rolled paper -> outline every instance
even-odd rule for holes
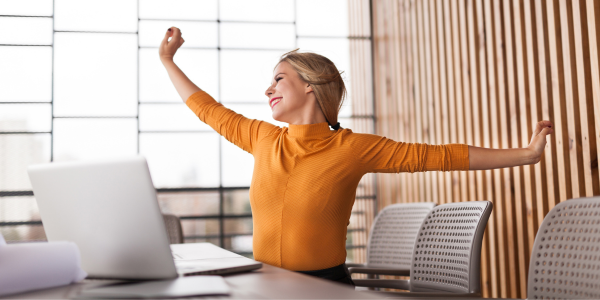
[[[0,296],[70,284],[76,282],[80,281],[86,277],[87,273],[81,269],[79,248],[72,242],[44,242],[11,244],[7,245],[0,234]]]

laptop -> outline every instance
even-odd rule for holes
[[[81,254],[82,268],[89,274],[88,278],[103,278],[141,280],[174,278],[179,276],[208,274],[217,275],[254,270],[262,267],[261,263],[226,250],[209,243],[169,244],[169,240],[145,157],[138,156],[129,158],[76,162],[54,163],[29,166],[28,172],[48,241],[71,241],[77,244]]]

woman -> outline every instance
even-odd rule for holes
[[[435,146],[397,142],[377,135],[353,133],[350,129],[342,129],[337,121],[339,109],[346,92],[343,80],[334,64],[325,57],[312,53],[299,53],[295,51],[284,54],[274,70],[272,82],[265,92],[274,120],[289,123],[289,127],[277,127],[267,122],[250,119],[225,108],[191,82],[173,61],[173,56],[184,41],[178,28],[172,27],[167,32],[159,48],[160,58],[180,96],[198,117],[231,142],[253,155],[255,160],[250,195],[254,226],[253,250],[255,259],[268,264],[344,283],[353,284],[344,265],[346,256],[345,245],[346,231],[358,183],[364,174],[371,172],[407,172],[465,170],[482,170],[538,163],[546,143],[545,135],[552,133],[550,121],[539,122],[528,147],[521,149],[488,149],[456,144]]]

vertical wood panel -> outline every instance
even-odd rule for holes
[[[406,125],[409,132],[409,142],[416,142],[416,132],[417,128],[416,123],[416,117],[415,104],[418,92],[416,85],[418,73],[414,63],[415,62],[413,50],[413,47],[416,47],[414,30],[412,21],[414,20],[414,4],[413,0],[404,0],[404,19],[407,45],[405,46],[406,52],[407,69],[408,75],[407,88],[406,92],[408,97],[409,121]],[[410,202],[415,202],[419,201],[418,186],[419,184],[417,175],[411,174],[407,174],[411,191],[409,192]]]
[[[510,10],[513,6],[513,1],[504,1],[503,5],[505,33],[506,57],[507,92],[509,107],[509,119],[511,142],[511,148],[520,148],[519,129],[519,120],[516,87],[515,88],[517,73],[515,69],[514,50],[513,45],[515,41],[513,38],[515,13]],[[511,207],[506,210],[513,210],[514,219],[516,226],[517,247],[518,269],[518,286],[519,295],[524,295],[526,291],[525,254],[525,247],[524,242],[525,230],[521,206],[523,202],[522,195],[521,185],[522,167],[511,167],[513,181],[511,182],[514,192],[513,196],[514,202],[507,202]]]
[[[537,41],[538,51],[536,51],[538,67],[542,120],[552,120],[551,113],[551,107],[552,103],[549,97],[549,93],[550,85],[547,83],[549,78],[547,68],[549,58],[546,56],[547,44],[547,38],[548,26],[544,22],[545,18],[543,5],[542,1],[536,0],[535,2],[535,14],[537,33]],[[544,202],[544,210],[538,211],[538,218],[544,218],[544,211],[548,211],[556,204],[556,188],[558,187],[555,183],[558,179],[556,172],[554,156],[555,150],[553,140],[556,134],[549,139],[545,149],[545,155],[543,163],[546,175],[546,180],[542,182],[548,187],[543,191],[545,198],[541,200]]]
[[[460,32],[461,32],[461,28],[459,25],[459,21],[458,4],[460,0],[451,0],[452,27],[454,40],[453,43],[453,54],[454,76],[456,92],[456,105],[457,127],[457,133],[458,143],[466,143],[466,137],[463,101],[464,98],[463,93],[462,70],[461,55],[461,50],[462,40]],[[468,201],[470,193],[468,188],[467,173],[464,171],[459,173],[461,185],[460,184],[461,196],[460,201]]]
[[[459,0],[458,6],[460,30],[461,50],[460,49],[461,57],[462,67],[463,97],[463,102],[465,126],[465,130],[466,144],[473,145],[473,125],[471,107],[471,90],[470,75],[471,71],[469,63],[469,54],[467,30],[466,8],[459,4],[464,3],[463,0]],[[473,173],[468,173],[467,176],[469,191],[469,196],[468,200],[472,200],[477,199],[476,190],[475,177]]]
[[[600,174],[598,166],[598,156],[596,124],[596,120],[597,118],[594,112],[594,103],[592,95],[593,93],[593,84],[591,65],[591,59],[589,31],[587,24],[587,12],[588,6],[585,0],[579,0],[581,25],[583,56],[583,66],[585,78],[585,82],[586,98],[585,105],[589,142],[588,140],[589,148],[591,178],[592,195],[600,194]],[[592,4],[590,9],[595,9]],[[588,176],[586,173],[584,176]]]
[[[480,102],[481,98],[479,82],[478,56],[480,55],[480,46],[477,37],[480,33],[476,21],[475,23],[474,11],[475,9],[474,0],[466,0],[466,4],[467,28],[469,44],[469,76],[471,91],[471,115],[466,117],[473,119],[472,127],[473,141],[471,145],[482,147],[481,118]],[[477,187],[476,188],[476,199],[485,199],[483,183],[483,171],[475,171],[474,173]]]
[[[460,143],[491,148],[514,148],[527,146],[537,122],[543,119],[553,121],[555,134],[550,136],[541,162],[535,165],[480,172],[427,173],[392,175],[379,175],[380,209],[389,203],[434,201],[438,203],[479,200],[494,201],[494,209],[487,226],[482,251],[482,292],[484,297],[526,298],[529,255],[538,228],[547,212],[558,202],[576,196],[600,195],[600,176],[597,165],[600,148],[600,71],[597,28],[600,23],[600,2],[592,0],[373,0],[375,81],[377,133],[397,140],[434,144]],[[353,97],[369,89],[363,78],[352,78]],[[360,114],[371,108],[364,101],[353,102],[353,113]],[[351,48],[355,52],[366,52],[363,44],[352,41]],[[360,200],[360,209],[366,211],[373,208],[364,200]],[[351,57],[351,65],[363,65],[365,60]],[[350,0],[354,11],[365,1]],[[363,194],[374,186],[365,185],[356,192]],[[359,226],[369,226],[369,218],[358,220]],[[351,32],[358,32],[361,27],[350,23]],[[358,234],[354,237],[362,241],[367,236]],[[364,248],[353,252],[364,256]],[[361,19],[355,11],[352,19]],[[355,121],[363,127],[369,123]]]
[[[424,0],[415,0],[417,4],[417,28],[419,36],[418,54],[419,56],[419,74],[421,77],[421,101],[416,103],[418,104],[421,110],[421,122],[419,122],[421,129],[419,143],[430,143],[429,138],[429,116],[428,103],[431,89],[429,85],[432,81],[427,78],[427,53],[425,45],[426,36],[425,38],[424,17]],[[421,196],[425,202],[432,202],[433,200],[431,196],[431,174],[424,173],[420,173],[419,176],[422,182],[421,187]]]
[[[594,174],[599,179],[596,184],[600,185],[600,176],[598,176],[598,170],[600,169],[598,161],[600,160],[600,73],[599,69],[600,69],[598,54],[597,30],[596,26],[600,21],[600,17],[597,13],[600,7],[600,5],[595,5],[595,0],[587,0],[586,5],[587,21],[589,42],[590,60],[591,77],[593,108],[595,118],[596,146],[597,153],[596,158],[596,168]]]
[[[543,120],[539,108],[541,101],[538,95],[539,86],[537,82],[536,67],[534,38],[533,23],[532,19],[533,17],[531,6],[531,0],[523,0],[523,15],[525,34],[524,38],[526,51],[525,51],[527,66],[527,73],[528,81],[526,79],[528,91],[528,107],[529,111],[527,115],[529,119],[527,134],[523,142],[529,144],[531,136],[536,127],[538,122]],[[529,234],[529,248],[531,252],[537,230],[543,220],[543,214],[533,214],[543,210],[544,203],[543,199],[544,195],[543,184],[534,184],[542,182],[542,171],[543,163],[538,163],[531,167],[532,171],[529,188],[527,188],[532,196],[528,203],[527,215],[529,222],[528,228]]]
[[[434,100],[435,88],[433,80],[431,39],[430,12],[429,7],[430,1],[424,0],[422,3],[422,9],[423,19],[422,19],[425,60],[425,69],[426,97],[427,101],[423,103],[426,113],[428,122],[424,132],[425,143],[432,144],[436,144],[435,135],[435,105]],[[440,203],[438,198],[439,192],[438,187],[437,174],[429,172],[425,174],[426,178],[426,193],[429,200],[435,203]]]
[[[439,133],[441,136],[439,140],[442,144],[446,144],[450,143],[450,128],[451,126],[449,118],[449,95],[446,65],[446,57],[449,51],[445,35],[444,25],[445,21],[444,10],[442,1],[436,1],[436,16],[437,24],[438,46],[439,63],[440,91],[441,108],[440,127],[441,132]],[[441,192],[445,195],[445,202],[453,202],[454,197],[453,192],[452,177],[450,173],[440,173],[443,177],[439,180],[443,182],[445,190]]]
[[[385,44],[388,40],[386,37],[388,30],[385,26],[386,19],[385,6],[377,6],[374,18],[374,30],[383,36],[377,38],[378,47],[374,54],[374,60],[378,62],[385,60],[388,48]],[[378,84],[375,89],[376,99],[383,99],[377,103],[375,111],[378,117],[379,122],[376,123],[376,132],[383,132],[382,125],[388,117],[385,107],[387,106],[388,98],[387,91],[388,85]],[[386,177],[377,176],[380,184],[378,187],[378,194],[381,199],[381,204],[385,207],[390,200],[389,191],[387,188],[381,188],[389,186],[387,184]],[[386,77],[386,73],[388,68],[387,65],[385,67],[379,66],[375,72],[375,81],[380,82],[387,82]]]
[[[399,9],[399,1],[392,1],[391,5],[393,9],[389,10],[391,14],[390,18],[391,20],[390,24],[393,35],[391,42],[392,44],[390,56],[393,62],[392,66],[391,79],[392,77],[391,85],[393,104],[390,108],[393,114],[393,121],[388,127],[390,137],[395,140],[404,140],[399,127],[395,125],[400,123],[401,118],[400,109],[403,99],[400,95],[401,85],[401,79],[403,76],[404,72],[401,72],[400,47],[401,38],[400,34]],[[391,201],[401,198],[401,191],[405,189],[402,180],[404,176],[392,176],[390,173],[385,175],[390,178],[391,184],[390,188],[393,192]],[[391,204],[395,202],[390,202]]]
[[[507,291],[505,255],[503,207],[497,204],[502,202],[502,181],[500,168],[493,170],[493,189],[491,183],[487,183],[489,192],[493,191],[493,200],[495,204],[493,214],[494,231],[494,245],[491,245],[490,250],[493,254],[490,256],[491,272],[491,297],[506,297]],[[485,38],[485,45],[488,71],[487,73],[489,92],[489,112],[491,136],[491,147],[496,149],[500,148],[500,130],[498,124],[498,113],[496,71],[495,33],[494,21],[494,17],[500,17],[492,15],[492,0],[487,0],[484,2]]]
[[[453,40],[458,38],[453,36],[453,27],[450,10],[451,3],[448,1],[438,1],[443,7],[444,21],[443,26],[444,30],[445,44],[444,50],[446,55],[447,69],[446,73],[448,93],[448,102],[447,106],[448,112],[448,120],[449,124],[447,128],[449,131],[449,139],[446,143],[458,143],[457,120],[455,90],[455,74],[451,73],[455,70],[454,63],[455,42]],[[452,172],[450,178],[451,182],[452,198],[452,202],[459,202],[461,198],[461,189],[459,173],[457,172]]]
[[[551,87],[554,118],[553,122],[556,133],[553,138],[555,139],[557,156],[556,156],[558,173],[559,199],[560,202],[567,200],[567,177],[564,142],[563,119],[561,107],[561,89],[559,77],[558,51],[557,47],[556,34],[557,29],[555,23],[554,0],[545,2],[547,11],[546,17],[548,30],[548,47],[550,59]]]
[[[401,102],[399,114],[401,115],[400,126],[401,140],[409,142],[410,138],[409,130],[410,126],[409,120],[410,116],[409,105],[409,96],[408,77],[412,75],[407,66],[407,49],[408,37],[405,19],[406,19],[405,13],[406,7],[405,0],[400,0],[398,7],[398,15],[396,16],[400,30],[400,43],[399,47],[400,63],[399,73],[401,77],[399,101]],[[410,185],[408,174],[400,174],[403,187],[401,193],[401,197],[407,201],[412,198]]]
[[[371,41],[364,39],[351,39],[349,42],[350,66],[351,82],[349,94],[351,103],[352,114],[357,115],[372,115],[373,99],[372,95],[373,91],[371,67]],[[374,199],[363,197],[373,195],[374,176],[368,173],[361,181],[357,190],[357,198],[352,211],[360,211],[365,213],[355,214],[350,218],[354,221],[348,226],[355,229],[368,228],[372,222],[372,218],[370,215],[373,211]],[[349,5],[350,35],[355,36],[369,36],[371,31],[369,9],[369,3],[361,0],[350,0],[348,4]],[[357,132],[374,133],[373,119],[363,118],[353,119],[352,124],[343,126],[353,126],[352,129]],[[367,231],[353,231],[351,235],[356,244],[361,245],[365,245],[367,241]],[[362,248],[350,249],[349,254],[353,256],[355,262],[364,262],[366,249]]]
[[[490,103],[488,91],[487,68],[486,62],[487,40],[487,32],[491,32],[491,28],[486,28],[484,20],[483,6],[488,4],[483,1],[475,1],[477,32],[477,41],[479,65],[480,95],[479,99],[481,111],[481,126],[482,130],[481,135],[481,145],[487,148],[491,148],[491,140],[489,106]],[[482,265],[482,271],[485,275],[481,277],[485,285],[483,289],[483,297],[497,295],[497,291],[494,284],[496,277],[496,259],[495,222],[495,214],[491,214],[489,219],[487,229],[484,237],[485,241],[483,255],[485,260],[490,261],[489,268],[486,268],[488,264]],[[483,183],[482,190],[484,194],[484,198],[490,201],[494,201],[492,178],[492,170],[487,170],[483,172]]]
[[[575,47],[574,54],[576,61],[577,87],[579,107],[579,117],[581,129],[581,147],[583,167],[583,175],[584,181],[580,183],[583,184],[584,196],[590,197],[593,196],[592,170],[591,167],[590,142],[587,113],[587,102],[588,96],[586,92],[585,76],[584,61],[583,42],[580,13],[580,0],[571,0],[572,10],[573,28],[574,34],[573,38]]]
[[[524,0],[523,5],[525,28],[526,53],[527,59],[527,71],[529,92],[530,120],[530,124],[534,130],[537,122],[543,120],[540,108],[541,100],[538,96],[540,85],[538,84],[539,80],[537,73],[537,63],[535,58],[536,48],[534,35],[538,33],[534,29],[534,17],[531,6],[531,0]],[[543,211],[544,203],[543,199],[546,197],[543,184],[535,184],[535,189],[531,189],[533,197],[531,200],[533,204],[532,211],[527,213],[532,215],[534,221],[534,225],[531,229],[533,230],[539,227],[544,218]],[[534,172],[532,177],[533,182],[543,183],[543,162],[533,166]],[[533,216],[533,212],[539,213]],[[528,136],[532,135],[530,131]],[[534,245],[531,242],[530,246]]]
[[[421,120],[417,122],[417,128],[420,129],[418,135],[418,142],[422,143],[429,142],[428,129],[428,120],[427,107],[428,95],[427,93],[428,89],[426,75],[424,34],[423,23],[423,0],[416,0],[416,13],[417,17],[415,26],[418,32],[418,45],[415,51],[418,55],[420,82],[420,101],[415,102],[419,109],[419,116]],[[421,183],[419,187],[420,189],[422,202],[431,202],[431,189],[430,174],[420,173],[418,175]]]
[[[440,58],[439,39],[437,13],[436,2],[429,2],[429,23],[431,35],[431,71],[433,87],[433,92],[431,100],[433,110],[432,127],[434,134],[433,140],[429,143],[434,144],[443,144],[442,125],[443,121],[441,107],[442,97],[447,98],[441,94],[443,94],[442,87],[440,71],[441,71]],[[437,203],[442,204],[448,202],[448,200],[445,194],[445,186],[444,175],[441,171],[437,173],[432,173],[433,182],[437,183],[437,190],[436,195],[437,199]]]
[[[562,60],[563,72],[560,73],[564,76],[564,90],[565,96],[564,100],[566,104],[566,112],[568,140],[568,149],[570,163],[571,185],[571,193],[572,197],[576,198],[580,197],[578,169],[578,160],[577,155],[580,143],[577,137],[577,127],[576,120],[578,113],[576,114],[573,91],[573,83],[571,79],[573,77],[571,65],[571,42],[570,25],[568,21],[568,15],[567,0],[559,0],[560,28],[562,52]]]
[[[501,147],[505,149],[510,147],[509,142],[510,138],[508,124],[507,97],[506,84],[505,39],[504,31],[505,27],[504,21],[505,19],[501,1],[494,1],[495,29],[495,47],[497,54],[497,65],[498,75],[497,79],[498,87],[498,99],[500,123],[501,141]],[[505,243],[506,251],[508,259],[505,263],[506,268],[513,270],[517,264],[514,237],[514,221],[512,207],[513,198],[512,194],[511,173],[511,169],[505,167],[502,171],[503,179],[503,196],[501,204],[503,206],[504,218],[503,236]],[[517,276],[514,276],[514,272],[507,273],[510,290],[509,297],[516,298],[518,294]]]
[[[518,108],[520,141],[519,147],[527,147],[529,143],[529,139],[531,131],[530,127],[531,125],[530,114],[528,110],[529,102],[525,77],[527,63],[524,54],[524,39],[523,34],[521,0],[513,0],[514,39],[516,63],[517,79],[516,83],[517,89]],[[534,190],[528,187],[532,187],[531,168],[528,164],[521,168],[521,174],[524,185],[519,186],[521,196],[523,201],[516,200],[517,220],[522,219],[520,227],[524,229],[527,241],[522,248],[519,248],[520,254],[519,258],[525,266],[529,265],[529,257],[526,253],[531,253],[535,236],[532,211],[533,211],[532,199]],[[527,284],[522,281],[522,285],[524,288]]]

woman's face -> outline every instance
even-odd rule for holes
[[[297,124],[301,117],[307,113],[315,104],[310,101],[312,91],[312,87],[301,79],[298,74],[288,62],[282,61],[275,69],[273,73],[272,85],[266,90],[265,95],[268,97],[269,105],[272,111],[272,115],[275,120],[292,124]]]

